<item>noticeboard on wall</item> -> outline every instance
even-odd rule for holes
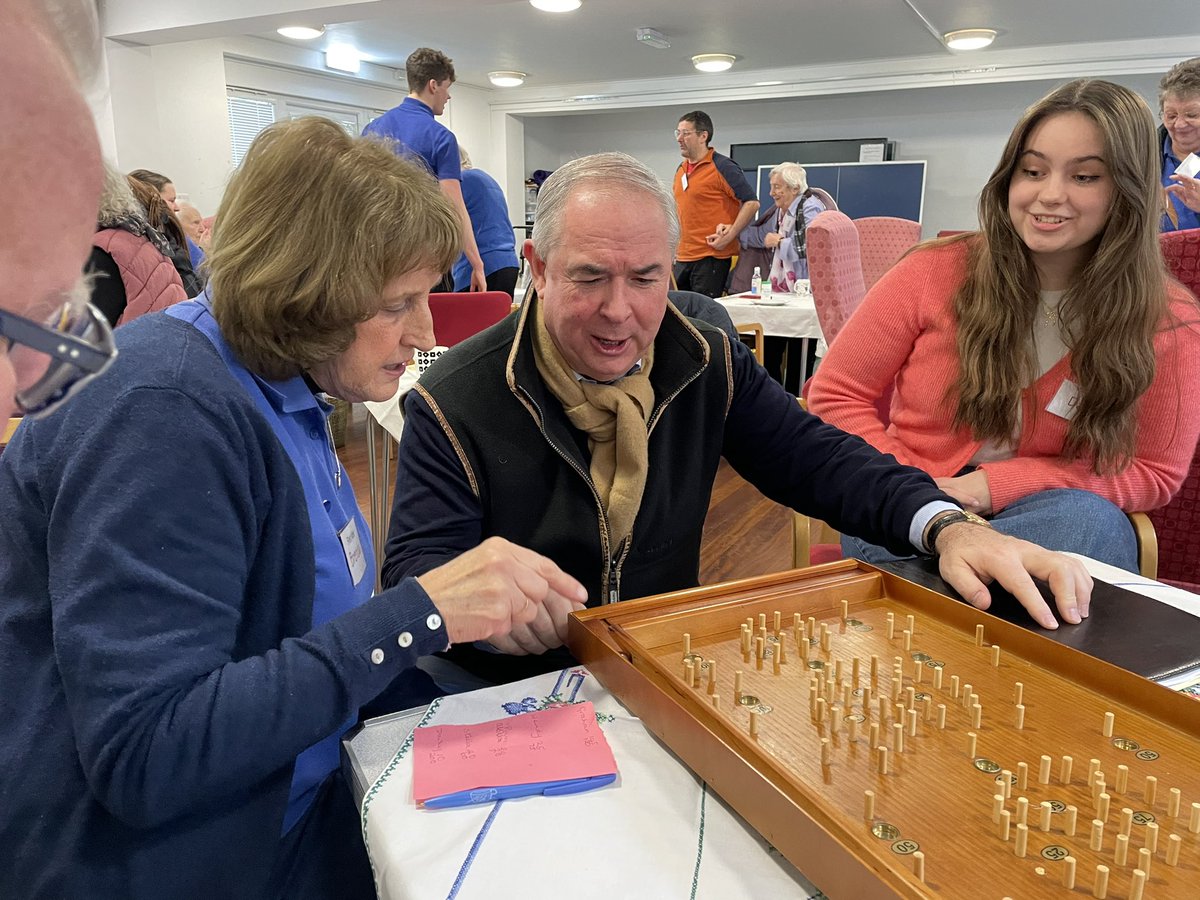
[[[809,186],[820,188],[832,195],[840,210],[852,219],[870,216],[890,216],[922,222],[926,161],[891,161],[855,163],[805,164]],[[761,165],[757,173],[758,195],[763,212],[772,204],[769,194],[769,178],[772,165]]]
[[[884,137],[867,138],[763,142],[731,144],[729,156],[745,171],[749,180],[753,181],[759,165],[772,165],[781,160],[795,161],[805,166],[818,163],[861,162],[895,159],[897,143]]]

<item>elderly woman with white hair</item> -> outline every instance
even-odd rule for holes
[[[806,234],[808,225],[825,207],[809,188],[805,169],[797,163],[785,162],[773,168],[770,175],[770,195],[775,203],[775,229],[764,236],[764,246],[774,251],[770,274],[771,290],[779,292],[792,292],[797,281],[808,278],[808,265],[806,249]]]

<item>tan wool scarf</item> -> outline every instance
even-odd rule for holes
[[[653,407],[654,393],[649,378],[653,357],[653,345],[646,349],[639,372],[622,378],[611,385],[579,380],[558,351],[546,329],[539,302],[534,323],[534,351],[537,368],[550,390],[561,403],[571,423],[587,435],[591,457],[590,473],[608,517],[612,545],[614,549],[630,534],[642,499],[648,471],[648,444],[647,421]]]

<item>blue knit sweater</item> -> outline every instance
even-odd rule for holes
[[[421,655],[445,648],[448,638],[427,595],[412,578],[319,627],[311,627],[314,587],[312,538],[300,480],[271,427],[201,333],[187,323],[156,313],[117,330],[120,356],[111,370],[47,420],[25,423],[0,459],[0,805],[0,897],[259,897],[276,851],[295,759],[303,750],[337,729]]]

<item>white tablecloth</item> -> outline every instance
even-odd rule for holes
[[[765,335],[793,338],[819,339],[822,335],[812,295],[800,296],[783,293],[764,293],[763,300],[784,300],[783,305],[769,305],[757,303],[741,294],[719,298],[735,324],[757,322],[762,323]]]
[[[588,793],[550,798],[537,796],[476,806],[434,811],[418,809],[413,801],[411,739],[406,741],[362,799],[362,826],[381,900],[519,897],[525,900],[577,898],[681,898],[807,898],[822,895],[667,750],[583,668],[578,667],[508,685],[442,698],[430,706],[422,724],[464,724],[486,721],[560,702],[591,701],[620,768],[615,785]]]

